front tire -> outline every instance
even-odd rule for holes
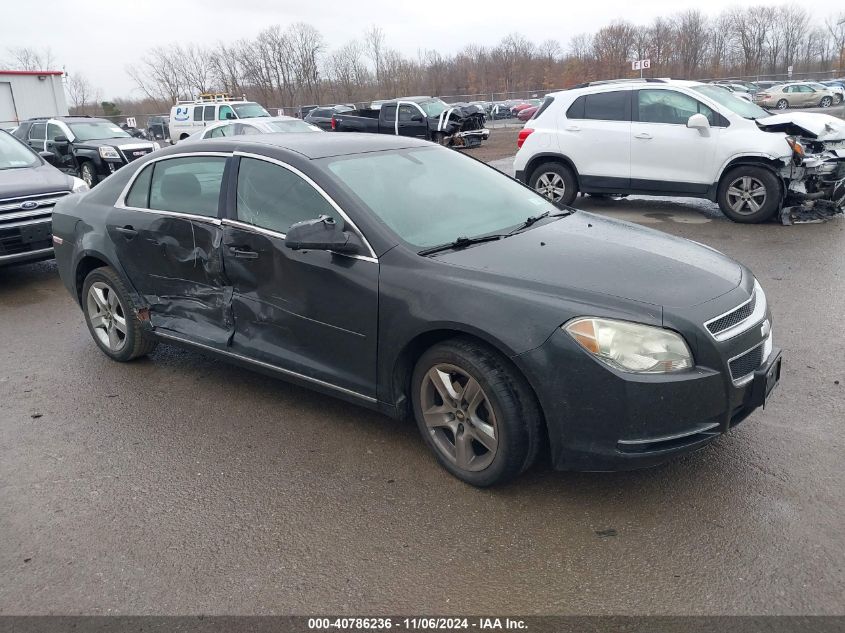
[[[95,342],[102,351],[113,360],[124,362],[149,354],[157,346],[157,341],[142,330],[135,306],[123,282],[112,267],[99,267],[90,272],[84,281],[82,293],[82,304],[87,326]]]
[[[731,170],[724,175],[718,188],[717,199],[722,212],[733,221],[740,223],[761,223],[771,218],[779,209],[781,201],[781,182],[773,172],[763,167],[749,166],[740,166]]]
[[[80,170],[80,177],[87,185],[89,189],[94,187],[97,183],[97,177],[93,165],[89,160],[82,163]]]
[[[780,99],[776,104],[776,108],[780,110],[782,110],[787,109],[789,105],[787,100],[785,99]]]
[[[533,464],[538,454],[540,443],[541,414],[536,399],[526,381],[494,351],[471,340],[454,339],[436,345],[425,352],[418,361],[411,379],[412,402],[416,421],[425,441],[441,465],[454,476],[474,486],[485,487],[511,480]]]
[[[567,166],[561,163],[553,162],[548,162],[540,165],[533,171],[529,182],[529,186],[558,206],[570,206],[576,197],[578,192],[578,184],[574,172]]]

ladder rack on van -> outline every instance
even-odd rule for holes
[[[187,100],[177,100],[176,105],[185,104],[197,104],[242,101],[247,101],[245,94],[239,98],[234,98],[226,93],[201,93],[197,99]]]

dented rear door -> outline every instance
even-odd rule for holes
[[[221,246],[223,234],[219,213],[221,189],[228,155],[203,154],[170,158],[153,162],[138,174],[125,199],[109,216],[107,230],[126,276],[148,305],[151,323],[156,329],[177,334],[186,339],[224,349],[232,333],[231,302],[232,290],[224,275]]]

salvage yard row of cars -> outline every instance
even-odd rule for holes
[[[148,354],[161,342],[191,347],[415,424],[441,466],[461,480],[480,487],[504,482],[527,470],[544,451],[558,469],[611,470],[645,467],[709,444],[764,404],[780,379],[781,362],[765,292],[748,268],[703,245],[567,207],[577,193],[701,196],[716,200],[731,220],[760,223],[787,205],[841,209],[845,201],[845,124],[831,116],[812,113],[772,114],[716,85],[666,80],[630,80],[587,84],[546,96],[520,135],[515,179],[444,145],[468,146],[485,133],[483,113],[422,97],[385,101],[376,107],[331,112],[335,132],[366,129],[370,134],[327,133],[303,120],[271,116],[258,105],[218,98],[176,106],[170,129],[181,135],[177,145],[133,155],[116,128],[92,139],[98,120],[56,121],[51,146],[32,145],[34,121],[19,138],[0,132],[0,237],[20,251],[6,262],[54,255],[62,281],[83,315],[93,341],[109,358],[123,363]],[[88,144],[107,162],[112,149],[121,160],[95,188],[71,174],[88,155]],[[62,174],[56,149],[66,144],[70,158]]]

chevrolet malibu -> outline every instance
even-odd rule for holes
[[[109,358],[124,362],[150,353],[160,341],[192,347],[416,424],[442,467],[477,487],[503,482],[526,470],[544,450],[558,469],[615,470],[649,466],[702,446],[734,427],[764,403],[780,377],[780,351],[773,346],[770,310],[763,290],[747,268],[710,248],[634,225],[552,205],[543,196],[473,159],[422,140],[378,135],[278,134],[181,144],[130,164],[87,194],[62,199],[53,213],[54,250],[64,285],[79,304],[94,342]]]

